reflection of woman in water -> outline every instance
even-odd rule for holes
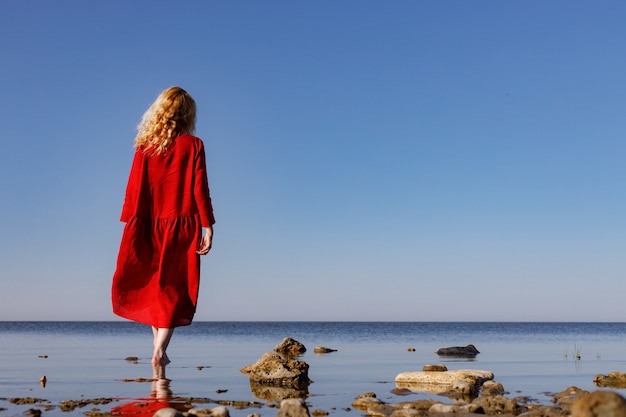
[[[183,88],[171,87],[161,93],[143,116],[135,141],[135,153],[128,181],[121,218],[125,224],[112,286],[113,312],[121,317],[152,326],[154,341],[152,365],[165,365],[170,362],[166,352],[175,327],[191,324],[196,308],[200,274],[200,255],[205,255],[211,250],[214,219],[207,177],[204,146],[202,140],[192,135],[195,129],[196,106],[192,97]]]
[[[176,404],[171,402],[172,392],[170,388],[170,380],[165,377],[165,366],[157,365],[153,367],[153,378],[151,384],[150,398],[143,398],[127,403],[116,406],[111,409],[111,414],[119,416],[129,415],[135,417],[151,417],[159,410],[163,408],[167,408],[176,406]]]
[[[166,378],[165,371],[166,365],[153,365],[153,376],[150,395],[154,398],[167,400],[172,397],[172,392],[170,389],[170,380]]]

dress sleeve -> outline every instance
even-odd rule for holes
[[[132,216],[136,214],[137,208],[137,202],[140,184],[140,177],[139,173],[140,167],[140,154],[138,149],[135,153],[130,172],[126,189],[123,207],[120,219],[123,222],[128,222]]]
[[[201,141],[201,144],[197,155],[195,159],[194,191],[194,195],[201,221],[202,227],[208,227],[214,224],[215,222],[210,194],[206,165],[206,159],[204,146]]]

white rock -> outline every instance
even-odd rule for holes
[[[177,410],[173,408],[166,407],[161,409],[154,413],[153,417],[183,417],[183,414],[181,413]]]
[[[277,414],[277,417],[310,417],[309,411],[304,400],[300,399],[286,399],[281,401],[280,406],[280,410]]]
[[[482,384],[486,381],[493,380],[494,376],[492,372],[479,370],[452,370],[440,372],[431,371],[411,372],[406,372],[398,374],[395,379],[396,386],[416,392],[430,392],[434,393],[451,392],[459,392],[465,394],[478,392]]]

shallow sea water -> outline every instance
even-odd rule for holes
[[[273,349],[284,337],[291,337],[303,343],[309,350],[300,358],[309,364],[309,376],[312,380],[307,401],[312,409],[322,409],[334,415],[362,414],[357,410],[345,411],[357,395],[372,391],[380,398],[391,403],[422,398],[436,398],[443,402],[452,402],[446,398],[423,393],[400,396],[393,394],[395,376],[401,372],[421,370],[424,364],[444,363],[449,369],[477,369],[491,371],[509,392],[508,397],[527,396],[547,404],[551,398],[545,393],[555,393],[572,386],[590,390],[599,389],[593,385],[593,376],[614,371],[626,372],[626,323],[463,323],[269,322],[201,322],[176,330],[168,351],[172,362],[166,369],[167,384],[156,386],[150,382],[133,382],[138,378],[151,379],[151,331],[147,326],[126,322],[0,322],[0,416],[21,415],[30,408],[44,409],[41,404],[13,405],[10,398],[33,397],[48,400],[51,407],[43,415],[84,415],[91,410],[104,412],[151,397],[154,389],[171,397],[194,397],[217,401],[248,401],[260,403],[260,408],[228,407],[232,417],[244,417],[254,413],[273,417],[278,411],[268,405],[275,403],[255,396],[251,391],[248,377],[238,371]],[[472,360],[439,357],[433,351],[444,346],[463,346],[472,343],[482,352]],[[57,406],[64,400],[94,399],[101,397],[114,398],[113,403],[102,405],[88,405],[65,413]],[[321,355],[312,353],[315,345],[337,349],[337,352]],[[44,389],[38,381],[43,374],[48,380]],[[198,408],[213,408],[217,403],[199,404]],[[129,356],[139,356],[137,363],[125,360]],[[581,356],[580,361],[573,358],[577,350]]]

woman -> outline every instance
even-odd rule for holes
[[[175,327],[191,324],[196,308],[200,274],[200,256],[208,253],[212,245],[214,219],[207,177],[204,146],[202,140],[192,135],[195,129],[196,106],[192,97],[180,87],[170,87],[161,93],[142,117],[134,143],[136,150],[128,181],[121,218],[125,225],[112,286],[113,312],[121,317],[152,326],[154,340],[153,365],[165,365],[170,362],[166,352]]]

